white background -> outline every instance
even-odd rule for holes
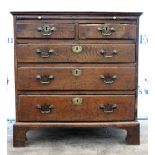
[[[14,70],[13,61],[14,57],[13,52],[13,43],[8,43],[8,38],[13,38],[13,21],[11,16],[10,11],[111,11],[115,11],[122,12],[120,11],[129,12],[144,12],[140,19],[140,34],[143,39],[140,44],[139,51],[139,87],[139,106],[138,117],[146,117],[151,113],[150,121],[152,118],[152,114],[154,113],[153,106],[153,91],[155,87],[154,76],[155,71],[154,70],[153,64],[155,60],[154,56],[154,36],[155,26],[153,22],[154,18],[153,11],[153,5],[151,0],[144,1],[138,0],[127,0],[129,1],[121,0],[75,0],[45,0],[41,1],[35,0],[27,0],[23,1],[19,0],[5,0],[5,3],[1,4],[0,9],[0,22],[1,20],[0,29],[0,99],[1,97],[0,112],[1,125],[4,128],[0,128],[0,139],[3,137],[4,141],[0,140],[0,153],[3,147],[3,151],[2,155],[6,155],[6,118],[15,118],[14,88]],[[9,84],[7,86],[7,76],[9,80]],[[145,93],[148,92],[148,94]]]

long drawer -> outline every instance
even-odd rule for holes
[[[123,66],[111,65],[107,67],[22,67],[18,68],[17,78],[18,82],[17,89],[20,90],[135,90],[136,84],[135,85],[136,80],[135,67],[127,66]]]
[[[53,95],[55,96],[49,95],[27,95],[29,96],[19,95],[18,100],[19,104],[15,105],[17,106],[17,120],[20,121],[40,121],[38,122],[47,121],[92,121],[123,121],[134,120],[135,106],[135,96],[133,95],[113,95],[115,96],[109,95]]]
[[[49,45],[51,44],[44,45],[46,44],[34,44],[24,45],[20,44],[16,46],[16,50],[17,60],[19,62],[54,62],[52,63],[59,62],[87,62],[85,63],[92,62],[98,63],[111,62],[135,62],[135,45],[133,44],[75,44],[66,44],[68,45],[57,44]]]

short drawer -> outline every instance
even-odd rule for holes
[[[114,65],[110,65],[109,67],[59,67],[22,67],[18,68],[17,78],[18,84],[17,89],[20,90],[135,90],[136,85],[135,82],[136,82],[135,77],[136,77],[135,72],[135,67],[127,67]]]
[[[40,121],[38,122],[47,121],[101,121],[123,121],[134,120],[135,108],[135,96],[131,95],[76,95],[39,95],[27,95],[29,96],[20,95],[19,97],[18,95],[18,100],[19,104],[16,105],[17,109],[17,121]]]
[[[74,39],[75,35],[75,25],[73,24],[68,24],[46,23],[17,23],[16,26],[16,38],[31,38],[33,39],[38,38],[42,38],[59,39]]]
[[[39,45],[35,44],[24,45],[20,44],[16,46],[16,50],[17,60],[19,62],[93,62],[97,63],[116,62],[135,62],[135,44],[75,44],[69,44],[65,45],[59,44],[47,45],[43,44]]]
[[[80,24],[79,29],[79,39],[135,39],[136,37],[136,25],[134,24]]]

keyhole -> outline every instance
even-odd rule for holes
[[[78,74],[78,70],[76,70],[75,74],[77,75]]]
[[[105,30],[108,31],[108,27],[105,27]]]
[[[73,98],[72,102],[73,102],[74,105],[81,105],[82,103],[82,98]]]
[[[79,101],[80,100],[76,99],[76,103],[79,103]]]
[[[49,27],[47,25],[45,28],[45,31],[49,31]]]
[[[49,32],[50,31],[50,27],[48,25],[44,25],[44,30],[45,32]]]
[[[72,71],[72,75],[76,77],[80,76],[81,72],[81,70],[77,69],[73,69]]]
[[[72,49],[74,53],[80,53],[82,51],[82,47],[80,46],[73,46]]]

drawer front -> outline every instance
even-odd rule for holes
[[[75,35],[75,25],[73,24],[65,24],[47,23],[17,23],[16,26],[16,38],[42,38],[59,39],[74,39]]]
[[[17,120],[20,121],[40,121],[38,122],[45,121],[123,121],[134,120],[135,104],[135,96],[131,95],[127,96],[128,95],[94,95],[96,96],[90,95],[56,95],[58,96],[43,95],[39,96],[35,95],[27,95],[29,96],[20,95],[19,98],[19,104],[17,104]]]
[[[30,45],[17,45],[16,47],[17,57],[17,61],[20,62],[94,62],[98,63],[111,62],[135,62],[135,45],[133,44],[84,44],[72,45],[74,44],[64,45],[61,44],[57,45],[37,45],[32,44]]]
[[[136,37],[136,25],[132,24],[80,24],[79,29],[79,38],[82,39],[109,39],[107,38],[116,39],[135,39]]]
[[[135,67],[121,67],[116,65],[112,66],[111,64],[111,67],[77,67],[79,68],[73,67],[22,67],[18,69],[17,79],[18,83],[17,89],[20,90],[135,90]]]

